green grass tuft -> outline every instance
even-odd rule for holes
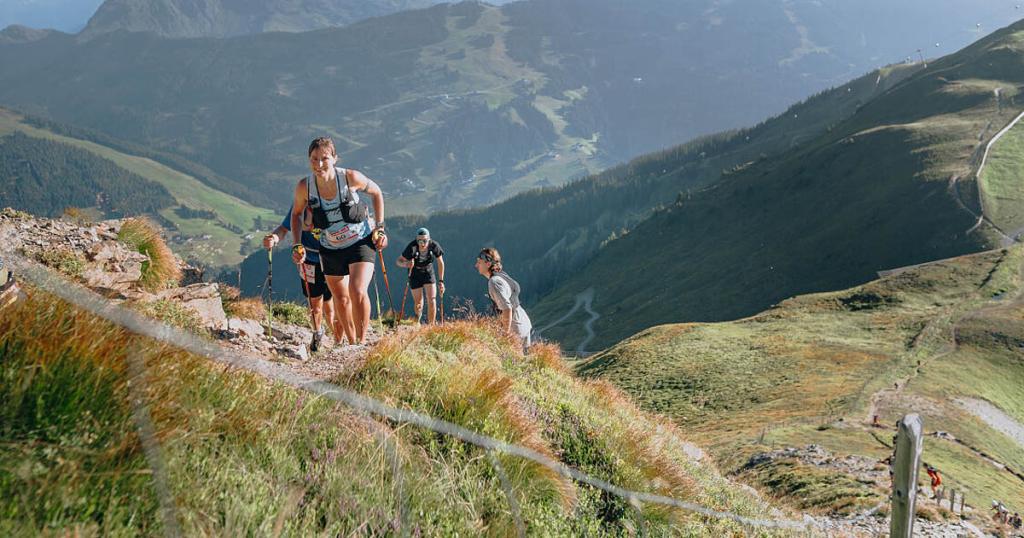
[[[308,305],[289,302],[279,302],[273,304],[271,308],[274,320],[294,325],[303,326],[309,326],[310,322],[309,311]]]

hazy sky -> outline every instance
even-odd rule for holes
[[[0,0],[0,30],[12,24],[19,24],[35,28],[52,28],[73,33],[78,32],[86,23],[96,10],[103,0]]]

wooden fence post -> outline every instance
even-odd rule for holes
[[[964,491],[961,491],[960,506],[960,513],[963,514],[964,512],[964,507],[966,496]]]
[[[912,538],[918,475],[923,444],[923,425],[920,416],[916,414],[908,414],[899,421],[897,434],[894,467],[890,532],[890,538]]]

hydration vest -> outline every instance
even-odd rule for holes
[[[343,171],[336,167],[336,183],[339,194],[341,193],[340,183],[338,176],[344,174],[346,181],[345,197],[340,200],[339,210],[342,216],[342,220],[332,220],[323,206],[322,197],[319,192],[317,197],[312,197],[310,183],[317,180],[314,175],[307,179],[307,205],[312,213],[313,227],[318,230],[325,230],[338,222],[359,223],[368,219],[368,207],[354,192],[350,184],[350,177],[352,172],[349,168]]]

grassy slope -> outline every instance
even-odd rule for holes
[[[93,142],[64,136],[23,123],[17,113],[0,108],[0,136],[13,132],[20,132],[31,137],[53,140],[80,148],[112,161],[119,166],[164,186],[179,203],[195,209],[212,210],[225,222],[241,227],[247,233],[252,229],[254,220],[258,216],[266,223],[276,223],[278,218],[271,210],[256,207],[239,199],[212,188],[192,177],[149,159],[130,155]],[[218,265],[237,263],[243,258],[239,253],[239,247],[250,242],[239,235],[204,219],[184,219],[175,214],[172,207],[161,211],[161,215],[174,223],[182,234],[193,237],[209,234],[213,237],[208,241],[198,240],[175,246],[180,256],[188,258],[194,257],[207,263]]]
[[[981,187],[980,191],[986,211],[994,223],[1012,237],[1024,232],[1024,127],[1018,123],[992,146],[986,165],[979,178]]]
[[[510,535],[515,528],[497,476],[482,450],[412,427],[374,420],[327,401],[142,340],[41,295],[0,315],[0,393],[4,402],[0,427],[0,533],[31,534],[45,531],[113,535],[158,534],[160,525],[154,488],[132,417],[127,380],[145,391],[179,522],[186,535],[231,535],[390,534],[402,525],[414,535]],[[538,451],[623,486],[670,495],[751,516],[766,517],[768,508],[706,466],[695,465],[685,456],[677,430],[662,418],[639,411],[608,383],[578,380],[567,373],[555,348],[541,348],[524,358],[487,326],[468,322],[408,332],[385,340],[351,376],[336,381],[399,406],[405,406]],[[635,511],[619,499],[604,496],[541,467],[500,456],[531,535],[614,535],[637,528]],[[645,528],[653,535],[742,535],[742,528],[647,506],[643,510]],[[147,368],[143,382],[127,373],[125,349],[141,350]],[[399,498],[406,511],[404,523],[398,514]]]
[[[608,379],[636,398],[643,408],[668,415],[717,455],[728,468],[739,468],[750,454],[772,445],[819,444],[841,455],[853,454],[882,459],[889,452],[873,435],[888,442],[892,432],[868,427],[871,415],[878,413],[882,424],[892,424],[907,411],[922,414],[926,431],[946,431],[1018,470],[1024,469],[1024,448],[966,413],[952,401],[960,396],[987,400],[1024,424],[1024,411],[1018,394],[1024,378],[1022,279],[1024,248],[1018,246],[1006,251],[993,251],[925,266],[844,291],[796,297],[751,318],[727,323],[666,325],[646,330],[578,366],[580,374]],[[989,499],[1024,499],[1024,481],[998,470],[969,449],[946,440],[931,437],[926,440],[924,459],[940,468],[949,486],[969,491],[969,502],[981,507]],[[879,492],[863,487],[851,490],[849,497],[863,497],[862,506],[881,499]],[[830,499],[823,508],[836,508],[851,499]]]
[[[999,31],[960,52],[937,61],[871,101],[827,133],[776,156],[763,159],[647,220],[632,233],[604,247],[582,274],[552,294],[531,311],[541,326],[560,317],[574,304],[574,296],[591,287],[598,289],[594,307],[602,316],[595,325],[599,337],[592,346],[605,346],[653,324],[684,320],[718,321],[752,314],[778,301],[796,294],[844,287],[872,279],[878,270],[981,250],[996,243],[998,236],[990,226],[973,227],[979,207],[971,174],[981,146],[1023,108],[1016,91],[1023,80],[1024,48],[1021,42],[1023,23]],[[578,319],[571,319],[544,334],[572,347],[583,338]],[[959,177],[958,189],[950,189],[950,178]],[[956,201],[955,190],[959,191],[965,211]],[[1001,88],[999,104],[994,89]]]

